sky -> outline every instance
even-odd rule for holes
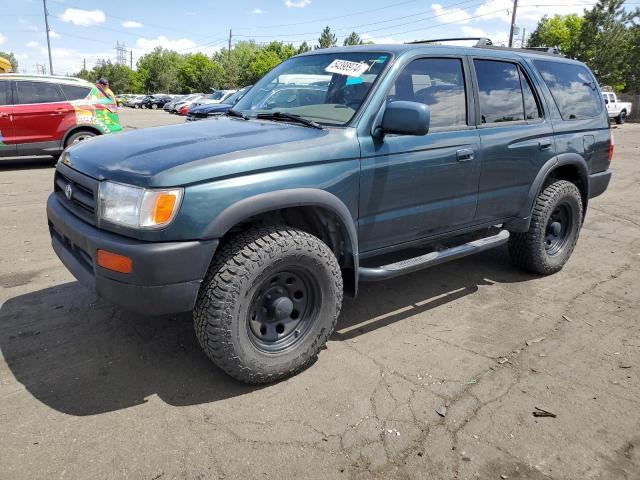
[[[320,32],[327,24],[336,33],[340,44],[351,31],[356,31],[363,39],[381,43],[401,43],[414,40],[464,36],[487,36],[496,44],[507,43],[513,0],[441,0],[434,2],[419,0],[257,0],[216,1],[212,0],[120,0],[98,1],[74,0],[47,0],[54,74],[71,74],[80,70],[85,60],[89,69],[100,59],[116,60],[116,43],[124,44],[133,55],[133,65],[141,55],[159,46],[185,53],[203,52],[210,54],[227,45],[230,28],[233,42],[252,39],[259,43],[279,40],[298,45],[304,41],[315,46]],[[39,65],[48,65],[42,0],[0,0],[0,50],[13,52],[19,63],[19,72],[36,73]],[[594,5],[596,0],[519,0],[516,24],[529,34],[543,15],[582,13],[584,8]],[[521,30],[515,45],[520,43]]]

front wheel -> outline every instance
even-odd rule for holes
[[[512,233],[509,243],[509,251],[512,262],[517,265],[532,272],[544,275],[552,274],[560,270],[568,260],[576,244],[581,226],[583,215],[582,199],[579,190],[573,183],[563,180],[558,180],[546,185],[538,196],[534,204],[529,231],[522,233],[518,232]]]
[[[151,106],[151,110],[152,109],[154,110],[158,108],[158,105],[154,104],[152,104]]]
[[[271,382],[293,375],[310,365],[335,328],[343,297],[343,286],[340,268],[332,251],[318,238],[301,230],[280,226],[255,227],[237,235],[222,245],[216,255],[200,290],[193,314],[196,335],[205,352],[215,364],[231,376],[243,382],[255,384]]]

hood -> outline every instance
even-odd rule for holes
[[[332,161],[344,158],[355,158],[359,156],[359,144],[353,128],[321,130],[280,122],[235,119],[227,117],[213,117],[205,122],[191,122],[183,124],[143,129],[97,137],[69,148],[64,160],[73,168],[98,180],[110,180],[138,186],[151,187],[186,185],[218,178],[312,162]]]

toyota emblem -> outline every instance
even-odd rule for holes
[[[65,195],[68,200],[71,200],[73,194],[73,190],[71,184],[67,184],[64,189],[64,191]]]

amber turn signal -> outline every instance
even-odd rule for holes
[[[171,193],[162,193],[157,197],[153,214],[154,223],[159,225],[168,222],[172,217],[177,198],[175,194]]]
[[[132,272],[133,268],[133,264],[131,258],[104,250],[98,248],[97,253],[97,262],[99,266],[114,271],[127,274]]]

